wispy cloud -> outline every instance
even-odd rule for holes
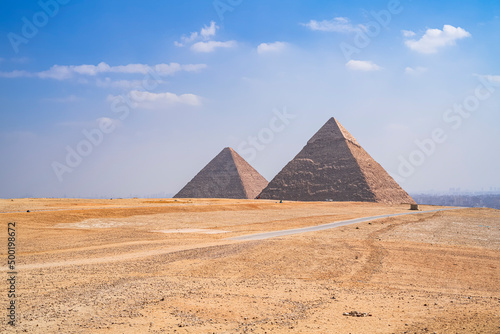
[[[403,36],[409,38],[415,36],[416,34],[415,32],[408,30],[402,30],[401,32]]]
[[[215,36],[217,29],[219,29],[219,28],[214,21],[210,21],[210,26],[205,26],[201,29],[200,34],[203,38],[207,39],[213,36]]]
[[[362,25],[356,25],[351,24],[349,19],[344,17],[336,17],[331,20],[325,20],[321,21],[311,20],[307,23],[302,23],[300,24],[307,27],[311,30],[315,31],[336,32],[344,33],[355,32],[359,31],[364,28]]]
[[[163,76],[169,76],[181,71],[192,72],[196,72],[206,68],[206,64],[192,64],[182,65],[177,63],[163,64],[159,64],[151,66],[143,64],[132,64],[115,66],[111,66],[106,63],[102,62],[97,65],[53,65],[49,70],[38,72],[17,71],[5,72],[0,72],[0,77],[7,78],[32,77],[37,77],[43,79],[67,80],[77,76],[95,76],[104,73],[141,74],[145,75],[153,71],[156,75]]]
[[[359,71],[377,71],[382,69],[381,67],[370,61],[352,60],[351,60],[347,62],[345,66],[350,70]]]
[[[191,43],[197,39],[199,35],[198,32],[194,32],[187,36],[181,36],[181,41],[174,41],[174,45],[180,47],[182,47],[186,45]]]
[[[414,68],[410,67],[406,67],[405,70],[405,74],[414,75],[422,74],[423,73],[427,71],[427,68],[418,66]]]
[[[232,48],[236,46],[237,45],[236,41],[232,40],[233,41],[228,41],[224,42],[216,41],[198,42],[192,45],[190,49],[195,52],[205,53],[209,53],[214,51],[218,48]]]
[[[122,122],[118,119],[111,118],[105,117],[99,117],[101,118],[97,118],[94,123],[99,125],[100,124],[105,123],[111,126],[117,127],[122,125]]]
[[[100,117],[93,120],[79,121],[64,121],[55,123],[55,125],[59,127],[63,127],[79,129],[93,127],[97,125],[98,126],[104,122],[108,124],[109,126],[113,126],[117,127],[122,125],[122,123],[119,119],[115,119],[107,117]]]
[[[278,53],[282,51],[286,48],[288,44],[284,42],[276,41],[277,42],[269,43],[262,43],[257,47],[257,51],[259,54],[272,53]]]
[[[133,89],[137,89],[144,86],[144,81],[140,80],[112,80],[111,78],[107,77],[103,79],[98,78],[97,80],[96,78],[96,86],[102,88],[114,88],[130,90]],[[160,84],[164,83],[164,81],[162,80],[155,80],[155,83]]]
[[[69,103],[81,101],[82,99],[74,95],[70,95],[66,97],[56,98],[45,98],[42,100],[48,102],[61,103]]]
[[[232,40],[228,41],[218,41],[212,40],[219,28],[215,22],[211,20],[210,25],[206,25],[198,32],[193,32],[187,35],[181,36],[180,41],[175,41],[174,44],[179,47],[184,47],[190,45],[190,50],[194,52],[205,53],[209,53],[213,52],[218,48],[231,48],[237,45],[236,41]]]
[[[202,40],[200,39],[206,40],[211,38],[211,37],[215,36],[216,32],[219,28],[214,21],[211,21],[209,26],[205,26],[201,28],[200,32],[193,32],[187,35],[182,35],[180,39],[180,41],[176,41],[175,40],[174,45],[181,47],[188,45],[196,41],[197,40]]]
[[[491,83],[496,84],[500,84],[500,75],[477,75],[475,76],[480,77],[484,79],[485,79]]]
[[[27,77],[31,77],[36,76],[35,73],[31,73],[27,71],[21,70],[13,70],[15,71],[5,72],[0,72],[0,78],[14,78]]]
[[[450,25],[444,25],[443,30],[437,29],[428,29],[422,37],[418,40],[414,39],[410,39],[405,41],[405,45],[409,48],[420,53],[428,54],[435,53],[441,48],[448,46],[455,45],[457,40],[472,36],[471,34],[462,28],[458,27],[454,27]],[[402,33],[406,37],[410,37],[408,31]]]
[[[10,59],[13,63],[24,64],[30,62],[30,58],[26,57],[14,57]]]
[[[178,95],[174,93],[167,92],[161,93],[155,93],[137,90],[133,90],[128,93],[130,100],[134,102],[136,108],[155,110],[163,110],[176,105],[201,106],[202,104],[202,98],[194,94],[184,94]],[[112,101],[116,99],[123,99],[123,96],[119,96],[109,95],[107,99],[108,101]]]

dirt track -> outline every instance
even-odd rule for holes
[[[105,333],[233,333],[237,332],[318,333],[498,333],[500,329],[500,212],[488,209],[470,209],[394,217],[321,231],[266,240],[227,244],[225,239],[240,235],[323,224],[334,221],[384,214],[407,212],[406,206],[388,206],[365,203],[278,203],[268,201],[199,200],[195,201],[150,200],[0,200],[0,211],[20,211],[0,215],[5,224],[9,221],[17,221],[19,274],[18,287],[18,331],[38,332]],[[152,232],[185,228],[229,231],[216,234]],[[372,315],[364,317],[343,316],[353,310]],[[58,267],[43,266],[74,261],[73,265]],[[37,211],[26,213],[26,209],[55,210],[64,208],[69,211]],[[0,330],[12,330],[2,321]],[[122,260],[108,262],[101,259],[118,258]]]

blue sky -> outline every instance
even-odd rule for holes
[[[270,181],[330,117],[336,117],[358,141],[408,192],[439,191],[455,188],[474,190],[500,188],[500,62],[500,3],[496,1],[266,1],[255,0],[149,1],[44,0],[2,3],[0,14],[0,98],[2,109],[0,116],[0,197],[111,197],[173,195],[224,147],[231,146]]]

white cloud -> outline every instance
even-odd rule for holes
[[[59,98],[47,98],[43,99],[43,101],[59,103],[68,103],[81,101],[82,99],[74,95],[68,95],[70,96]]]
[[[500,83],[500,75],[489,75],[485,76],[490,82],[496,83]]]
[[[128,90],[141,88],[144,84],[145,83],[141,80],[112,80],[111,78],[107,77],[103,79],[96,79],[96,86],[102,88],[113,88],[126,89]],[[161,81],[154,81],[159,84],[165,82],[160,80]]]
[[[193,94],[185,94],[179,95],[172,93],[167,92],[163,93],[155,93],[144,91],[131,91],[130,95],[137,98],[136,100],[140,100],[149,102],[162,101],[172,103],[179,103],[191,105],[200,105],[201,103],[199,97]]]
[[[183,71],[190,72],[197,72],[207,67],[207,65],[203,64],[189,64],[183,65],[176,63],[172,63],[168,64],[159,64],[155,65],[152,67],[153,71],[159,75],[165,76],[172,75],[177,72]],[[147,72],[143,73],[146,74]]]
[[[0,57],[0,63],[5,61],[9,61],[13,63],[21,64],[28,63],[30,60],[30,58],[26,57],[14,57],[7,59],[9,60]]]
[[[95,125],[99,126],[105,122],[107,127],[113,126],[112,125],[116,127],[122,125],[122,123],[119,119],[115,119],[106,117],[101,117],[93,120],[79,121],[68,121],[58,122],[54,124],[57,126],[62,127],[75,128],[75,130],[83,128],[87,128],[97,126]]]
[[[214,21],[210,21],[210,26],[205,26],[201,29],[200,34],[203,38],[207,39],[213,36],[215,36],[216,32],[217,29],[219,28]]]
[[[192,32],[188,37],[186,36],[181,36],[181,42],[175,41],[174,40],[174,45],[180,47],[182,47],[186,45],[187,44],[189,44],[198,38],[198,32]]]
[[[108,126],[114,125],[112,126],[116,127],[121,126],[122,124],[122,123],[119,119],[115,119],[106,117],[100,117],[95,120],[95,123],[98,125],[105,123]]]
[[[111,66],[103,62],[96,65],[53,65],[49,70],[38,72],[17,71],[7,72],[0,72],[0,77],[8,78],[27,77],[36,77],[44,79],[49,78],[59,80],[66,80],[78,75],[89,76],[96,76],[103,73],[139,74],[145,75],[151,72],[160,76],[168,76],[181,71],[192,72],[196,72],[207,67],[205,64],[189,64],[183,65],[176,63],[164,64],[164,63],[151,66],[144,64],[131,64],[115,66]]]
[[[411,67],[406,67],[405,69],[405,73],[411,75],[417,75],[423,73],[427,71],[427,68],[418,66],[418,67],[413,68]]]
[[[128,93],[128,95],[133,104],[133,108],[137,108],[153,110],[164,109],[175,105],[202,106],[202,98],[193,94],[184,94],[178,95],[170,92],[160,93],[154,93],[146,91],[133,90]],[[119,96],[109,95],[107,99],[109,102],[117,99],[123,100],[125,97],[118,95]]]
[[[36,73],[35,72],[35,76],[43,79],[48,78],[59,80],[63,80],[71,78],[76,74],[86,75],[93,76],[97,75],[98,73],[109,72],[111,67],[107,64],[102,62],[97,65],[72,65],[68,66],[64,65],[54,65],[48,70]]]
[[[191,46],[191,50],[195,52],[209,53],[215,51],[216,48],[231,48],[236,46],[236,41],[228,41],[224,42],[216,41],[208,41],[206,42],[198,42],[194,44]]]
[[[262,43],[257,47],[257,51],[259,54],[270,53],[277,53],[282,51],[286,48],[287,44],[288,43],[276,41],[278,42],[270,43]]]
[[[155,70],[156,65],[155,65],[151,67],[147,65],[143,64],[126,64],[128,65],[123,65],[115,66],[107,68],[103,68],[103,72],[121,73],[132,74],[138,73],[139,74],[147,74],[149,69]],[[168,66],[172,66],[177,67],[180,65],[178,64],[172,64]]]
[[[500,84],[500,75],[474,75],[476,76],[485,79],[491,83],[496,84]]]
[[[70,66],[69,69],[79,74],[94,76],[98,74],[99,73],[111,72],[116,71],[123,66],[112,67],[109,65],[103,62],[102,62],[97,65],[88,65]],[[132,66],[130,65],[125,65],[128,66]],[[134,66],[135,64],[131,65]]]
[[[215,22],[211,21],[209,26],[205,25],[199,32],[193,32],[188,36],[182,35],[180,41],[175,41],[174,44],[179,47],[190,45],[190,50],[194,52],[198,52],[207,53],[214,52],[218,48],[231,48],[236,46],[236,41],[215,41],[211,39],[216,35],[216,32],[219,28]]]
[[[181,69],[184,71],[189,72],[198,72],[201,70],[206,68],[208,66],[205,64],[188,64],[184,65],[181,65]],[[158,67],[158,71],[161,71],[160,67],[159,69]]]
[[[345,65],[348,69],[358,71],[375,71],[383,69],[379,66],[370,61],[350,60]]]
[[[415,36],[416,34],[415,32],[408,30],[403,30],[401,31],[403,36],[408,38],[411,37]]]
[[[454,27],[450,25],[444,25],[443,30],[435,29],[428,29],[425,33],[419,40],[411,39],[405,41],[406,46],[411,49],[418,52],[427,54],[436,53],[438,49],[446,46],[455,45],[456,41],[457,40],[471,36],[471,34],[465,30],[459,27]]]
[[[14,57],[10,59],[10,60],[14,63],[22,64],[30,62],[30,59],[27,57]]]
[[[341,32],[343,33],[360,31],[364,26],[360,25],[355,26],[351,24],[349,19],[344,17],[336,17],[335,19],[329,20],[318,21],[314,20],[310,20],[309,23],[302,23],[300,24],[307,27],[311,30],[315,31],[336,32]]]
[[[199,33],[198,32],[194,32],[190,33],[187,37],[186,35],[181,36],[180,41],[175,41],[174,44],[175,45],[179,47],[183,47],[192,43],[196,41],[197,40],[202,39],[206,40],[211,38],[211,37],[215,36],[216,32],[219,28],[214,21],[211,21],[209,26],[205,26],[201,29]]]
[[[74,72],[73,67],[68,66],[54,65],[48,70],[36,73],[35,75],[42,79],[49,78],[59,80],[64,80],[73,77]]]
[[[0,72],[0,77],[3,78],[11,78],[28,77],[32,77],[35,75],[31,73],[26,71],[13,70],[15,71],[7,72]]]

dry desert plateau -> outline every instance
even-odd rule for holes
[[[0,332],[5,333],[407,333],[500,333],[500,211],[486,208],[447,208],[424,206],[416,213],[409,210],[409,206],[354,202],[296,202],[263,200],[197,199],[1,199],[0,206],[3,233],[1,276],[7,279],[7,224],[16,222],[16,326],[8,325],[8,280],[3,279]],[[237,239],[241,236],[321,225],[345,220],[399,213],[414,213],[370,220],[327,229],[263,238]]]

